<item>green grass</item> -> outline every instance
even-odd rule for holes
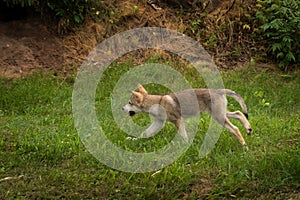
[[[232,122],[239,126],[250,149],[248,153],[244,152],[236,139],[228,131],[224,130],[216,146],[206,158],[198,158],[199,149],[209,122],[209,117],[204,114],[199,123],[199,130],[192,145],[175,163],[162,169],[158,172],[140,173],[135,174],[118,171],[105,166],[90,155],[83,145],[74,126],[72,115],[72,83],[46,75],[34,75],[16,80],[0,79],[0,199],[35,199],[39,198],[98,199],[224,199],[230,198],[259,199],[300,199],[300,123],[300,76],[299,72],[284,74],[277,72],[266,72],[255,69],[222,72],[223,81],[226,87],[234,90],[243,96],[249,109],[250,122],[254,128],[253,136],[247,136],[239,123],[235,121]],[[129,150],[140,152],[144,150],[150,151],[160,148],[174,137],[175,127],[168,123],[164,129],[151,140],[132,141],[126,140],[127,135],[118,128],[112,118],[110,108],[111,93],[115,84],[123,73],[130,69],[130,65],[118,63],[108,69],[99,84],[96,100],[97,114],[101,125],[110,140],[120,146]],[[203,82],[200,77],[195,77],[193,69],[184,69],[178,66],[177,70],[182,72],[194,87],[203,87]],[[146,125],[149,121],[149,116],[139,115],[134,118],[136,123]],[[146,88],[153,92],[165,92],[165,88],[149,84]],[[229,109],[239,109],[239,106],[229,98]]]

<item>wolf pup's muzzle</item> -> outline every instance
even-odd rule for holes
[[[129,111],[129,116],[131,117],[135,115],[137,113],[133,111]]]
[[[134,111],[129,111],[124,107],[126,106],[122,107],[122,111],[123,110],[127,112],[128,112],[129,116],[131,117],[135,115],[137,113]]]

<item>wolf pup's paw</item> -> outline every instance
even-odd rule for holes
[[[249,150],[248,146],[245,144],[244,147],[245,152],[247,153]]]
[[[138,138],[142,139],[142,138],[146,139],[144,138],[149,138],[149,137],[145,131],[144,130]]]
[[[248,128],[247,131],[247,135],[251,135],[252,133],[252,128]]]

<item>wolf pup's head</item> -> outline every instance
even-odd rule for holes
[[[125,112],[129,113],[129,116],[133,116],[138,112],[142,112],[143,107],[143,103],[145,98],[148,94],[148,93],[145,89],[141,84],[138,84],[137,89],[136,91],[130,91],[131,95],[132,94],[130,99],[128,103],[122,108]]]

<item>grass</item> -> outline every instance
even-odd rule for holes
[[[225,86],[238,92],[245,98],[249,110],[250,122],[254,128],[253,136],[247,136],[239,123],[234,121],[233,123],[239,126],[250,149],[248,153],[244,152],[238,142],[228,131],[224,130],[216,146],[206,158],[198,158],[199,150],[205,131],[208,127],[209,117],[205,114],[200,120],[199,129],[193,143],[185,153],[174,163],[156,172],[138,173],[126,173],[112,169],[98,161],[85,149],[74,126],[72,115],[72,81],[67,82],[61,79],[41,74],[36,74],[29,77],[12,80],[1,78],[0,86],[0,199],[36,199],[53,198],[86,199],[224,199],[230,198],[259,199],[300,199],[300,179],[300,123],[300,77],[299,72],[292,72],[288,74],[283,74],[279,72],[269,72],[251,68],[234,71],[223,72],[222,75]],[[96,106],[99,122],[104,128],[108,138],[119,146],[132,151],[152,151],[166,145],[175,135],[173,125],[169,124],[151,140],[132,141],[125,139],[129,136],[120,130],[113,121],[110,108],[111,95],[114,85],[123,73],[130,69],[130,64],[116,63],[106,71],[97,88]],[[185,69],[178,67],[177,70],[182,72],[194,87],[203,87],[203,82],[201,78],[195,77],[193,69]],[[144,125],[149,123],[149,116],[139,115],[134,118],[135,122]],[[164,92],[166,89],[153,84],[146,87],[152,92]],[[229,98],[229,109],[239,109],[239,106]]]

